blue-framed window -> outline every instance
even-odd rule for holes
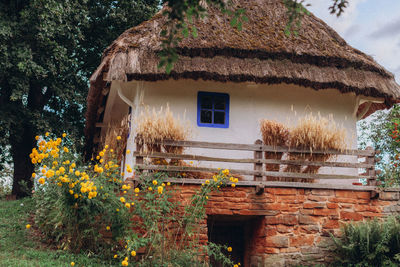
[[[198,126],[205,127],[228,128],[229,126],[229,95],[224,93],[204,92],[200,91],[198,94],[197,122]]]

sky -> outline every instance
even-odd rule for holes
[[[348,44],[371,56],[381,65],[394,74],[397,82],[400,83],[400,0],[349,0],[349,4],[344,13],[339,17],[330,14],[328,8],[333,1],[331,0],[305,0],[305,4],[312,4],[308,8],[312,13],[323,20],[343,37]]]

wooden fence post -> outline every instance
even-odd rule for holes
[[[142,145],[139,138],[136,138],[136,151],[134,151],[138,154],[140,154],[142,150]],[[138,165],[142,165],[144,161],[143,157],[141,156],[136,156],[135,159],[135,163],[136,167]]]
[[[370,164],[374,164],[373,165],[371,168],[367,169],[367,175],[375,178],[372,179],[368,179],[367,184],[367,185],[372,186],[376,186],[377,184],[376,176],[375,163],[376,162],[375,157],[375,153],[372,154],[374,155],[368,156],[366,158],[366,163]],[[371,198],[375,198],[377,196],[377,192],[375,191],[371,191]],[[369,151],[373,151],[375,150],[371,147],[367,147],[366,150]]]
[[[262,150],[258,150],[254,151],[254,159],[258,159],[261,160],[263,159],[263,155]],[[263,169],[263,163],[254,163],[254,170],[256,171],[260,171],[260,173]],[[261,175],[254,175],[254,181],[263,181],[263,176]],[[260,146],[264,143],[259,139],[255,141],[256,146],[257,145],[261,145]]]

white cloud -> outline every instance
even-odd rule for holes
[[[332,5],[332,1],[318,0],[307,0],[306,3],[310,3],[312,5],[308,9],[312,12],[317,16],[323,20],[330,26],[336,30],[340,35],[344,36],[346,32],[353,26],[357,18],[359,11],[360,10],[356,7],[363,2],[368,0],[355,0],[349,1],[349,4],[341,15],[340,17],[330,14],[328,7]]]

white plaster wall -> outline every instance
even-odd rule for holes
[[[332,115],[335,121],[346,129],[348,147],[353,149],[357,147],[356,119],[353,115],[356,103],[356,97],[353,93],[341,94],[337,89],[330,89],[317,91],[310,88],[284,84],[274,85],[258,85],[251,83],[225,83],[204,81],[182,80],[168,80],[170,81],[147,82],[143,83],[144,96],[142,104],[158,109],[162,106],[165,107],[168,103],[173,113],[178,116],[183,117],[190,122],[192,129],[192,140],[202,141],[252,144],[255,140],[260,139],[259,124],[260,119],[272,119],[293,127],[298,122],[298,118],[305,116],[311,112],[316,115],[327,116]],[[197,126],[197,91],[221,92],[229,94],[230,100],[229,128],[213,128]],[[246,152],[223,150],[194,149],[185,153],[198,153],[204,155],[227,157],[253,157],[253,152]],[[209,166],[225,168],[254,168],[249,164],[244,165],[221,163],[202,163],[202,166]],[[137,83],[131,82],[122,84],[123,91],[133,99],[135,94],[130,92],[137,90]],[[357,174],[357,169],[342,169],[334,173],[351,174]],[[338,160],[351,161],[356,161],[356,157],[346,157]],[[327,173],[333,173],[330,168],[325,168],[320,172]],[[130,142],[128,148],[133,152],[135,146]]]

